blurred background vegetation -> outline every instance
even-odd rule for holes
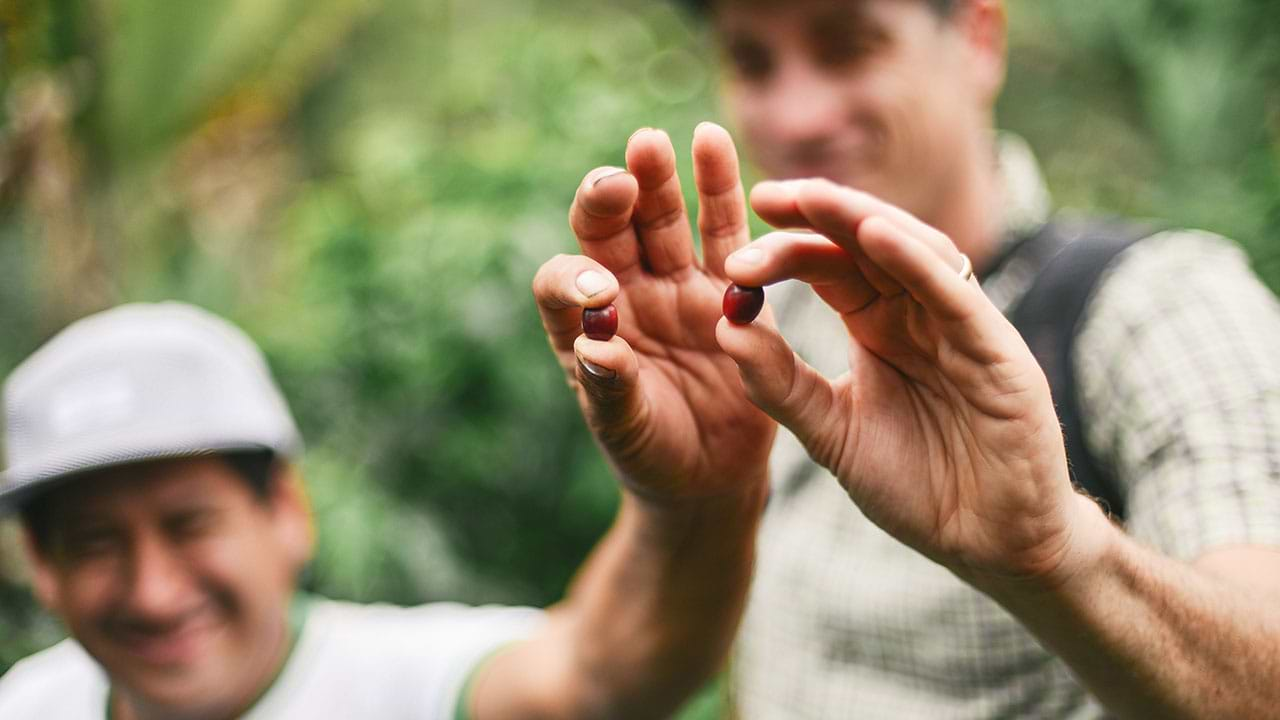
[[[542,260],[574,247],[564,217],[580,176],[595,165],[621,163],[625,140],[637,126],[664,127],[683,148],[700,120],[721,118],[715,99],[718,69],[704,29],[666,2],[566,0],[226,0],[219,2],[0,0],[0,374],[75,317],[121,301],[178,298],[233,318],[263,344],[310,443],[305,468],[317,508],[321,545],[307,584],[333,597],[414,603],[438,599],[539,604],[553,603],[612,517],[618,495],[546,347],[527,286]],[[1011,0],[1011,71],[999,123],[1032,141],[1061,205],[1147,216],[1216,230],[1241,241],[1272,288],[1280,286],[1280,0]],[[0,545],[0,672],[18,658],[59,638],[60,629],[36,610],[24,583],[11,522]]]

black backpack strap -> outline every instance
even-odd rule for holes
[[[1126,508],[1125,498],[1107,467],[1089,452],[1085,438],[1082,411],[1072,358],[1075,339],[1086,307],[1097,281],[1114,258],[1137,241],[1153,234],[1153,228],[1132,224],[1095,220],[1080,222],[1050,221],[1034,236],[1019,243],[1014,255],[1035,258],[1042,268],[1025,294],[1010,314],[1010,320],[1028,344],[1047,376],[1061,423],[1073,481],[1077,487],[1103,502],[1115,519],[1124,520]]]

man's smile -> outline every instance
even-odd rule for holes
[[[211,641],[224,626],[213,609],[202,609],[187,614],[179,621],[158,625],[129,622],[113,624],[108,630],[108,637],[128,654],[148,664],[158,666],[191,665],[205,655]]]

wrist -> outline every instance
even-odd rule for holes
[[[1106,572],[1124,536],[1122,530],[1111,521],[1093,499],[1077,493],[1072,499],[1068,538],[1058,561],[1041,573],[1015,578],[995,578],[981,584],[979,588],[1015,613],[1018,607],[1030,608],[1041,606],[1046,602],[1075,604],[1082,603],[1098,584],[1098,578]]]
[[[642,527],[649,538],[658,543],[684,545],[697,542],[698,547],[740,548],[744,538],[753,538],[764,510],[769,490],[766,471],[759,476],[742,483],[732,491],[711,495],[677,498],[656,498],[624,488],[621,513]]]
[[[708,480],[704,478],[694,481],[666,476],[659,482],[638,482],[620,472],[620,485],[624,502],[633,503],[648,512],[676,517],[685,514],[728,512],[763,501],[769,493],[769,472],[767,459],[751,471],[734,473],[733,481]]]

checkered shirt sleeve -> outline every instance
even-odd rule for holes
[[[1280,545],[1280,341],[1280,304],[1252,273],[1245,255],[1232,243],[1204,232],[1169,232],[1142,241],[1125,252],[1103,278],[1076,341],[1075,364],[1090,450],[1112,469],[1129,500],[1127,531],[1134,537],[1178,559],[1191,560],[1212,549],[1241,544]]]

